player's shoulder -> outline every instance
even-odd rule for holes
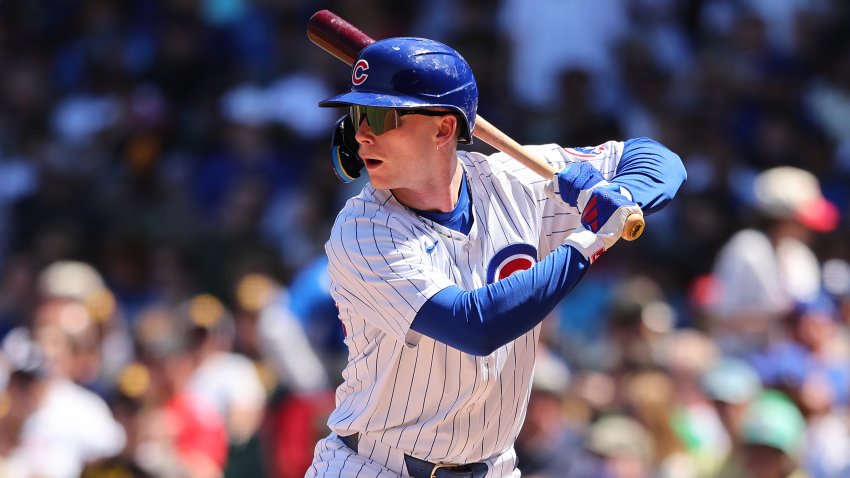
[[[479,152],[465,151],[458,151],[458,158],[462,161],[473,176],[480,176],[512,179],[518,179],[522,182],[534,182],[540,179],[537,175],[511,156],[501,152],[497,152],[488,155]],[[564,148],[556,144],[545,144],[541,145],[524,145],[526,149],[540,156],[550,164],[556,167],[564,164],[565,158]]]
[[[495,152],[491,154],[485,154],[480,152],[472,151],[458,150],[458,157],[468,165],[480,169],[489,169],[494,171],[515,170],[520,163],[517,160],[505,153],[501,152]],[[523,145],[524,148],[543,157],[548,160],[562,158],[564,153],[562,147],[556,144],[545,144],[543,145]]]

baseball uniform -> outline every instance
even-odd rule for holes
[[[334,433],[317,444],[315,461],[307,476],[349,476],[370,477],[399,476],[407,473],[405,455],[433,463],[486,463],[489,477],[519,476],[513,444],[524,420],[541,321],[564,291],[547,298],[549,310],[538,310],[537,317],[508,341],[482,351],[465,344],[477,342],[471,337],[440,341],[411,328],[419,312],[437,294],[450,289],[476,291],[532,267],[555,251],[582,223],[578,212],[557,199],[550,181],[541,179],[511,158],[500,153],[489,156],[461,151],[456,154],[464,169],[471,216],[467,230],[445,227],[452,219],[437,222],[400,204],[388,190],[377,190],[368,185],[339,214],[326,245],[331,279],[331,292],[337,304],[350,356],[336,395],[336,408],[327,422]],[[554,144],[532,148],[559,171],[572,161],[588,161],[607,179],[622,179],[646,213],[663,207],[685,178],[683,169],[666,182],[658,176],[669,173],[669,158],[663,157],[656,172],[620,163],[625,143],[611,141],[593,148],[565,149]],[[631,151],[669,149],[648,140],[629,142]],[[568,289],[582,276],[586,262],[573,266],[574,270]],[[357,453],[338,438],[356,436]],[[520,285],[526,292],[536,279],[531,278]],[[440,330],[437,325],[418,330]]]

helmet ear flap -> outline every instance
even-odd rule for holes
[[[349,183],[359,178],[364,164],[358,153],[359,145],[355,138],[355,127],[349,115],[346,114],[337,121],[333,132],[331,146],[331,161],[336,175],[339,180],[345,183]]]

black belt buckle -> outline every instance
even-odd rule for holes
[[[413,457],[409,455],[405,455],[405,460],[410,476],[414,478],[484,478],[488,472],[489,468],[486,463],[481,462],[461,465],[455,464],[435,464]]]
[[[472,469],[466,465],[435,464],[431,471],[429,478],[473,478],[474,476]],[[441,469],[446,471],[448,473],[438,473]]]

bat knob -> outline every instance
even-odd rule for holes
[[[628,241],[636,240],[643,232],[645,228],[645,220],[642,214],[635,213],[629,216],[626,221],[623,229],[622,238]]]

